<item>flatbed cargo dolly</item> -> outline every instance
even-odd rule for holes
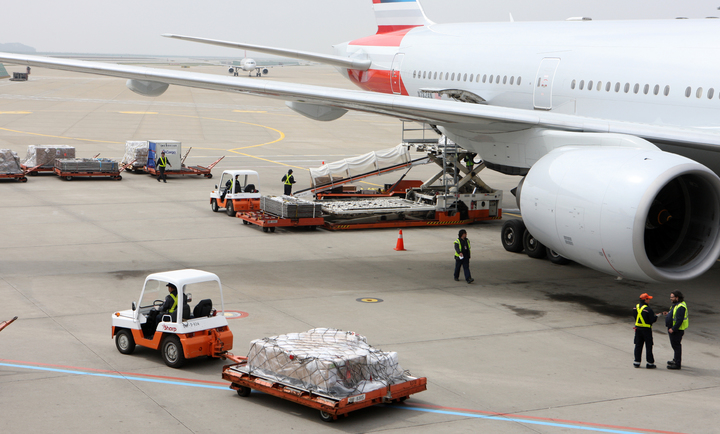
[[[398,403],[406,400],[410,395],[427,390],[427,377],[412,377],[407,381],[364,393],[339,399],[334,397],[320,394],[278,382],[276,380],[250,374],[247,365],[247,357],[230,356],[229,358],[237,363],[223,367],[222,378],[230,382],[230,388],[237,391],[239,396],[246,397],[250,395],[252,389],[262,392],[318,410],[323,421],[332,422],[342,415],[347,416],[350,412],[382,403]]]
[[[0,331],[1,331],[6,327],[19,318],[16,315],[15,317],[9,320],[4,321],[0,322]]]
[[[23,171],[24,172],[14,173],[0,173],[0,179],[12,179],[16,180],[20,182],[27,182],[27,178],[26,176],[27,172]]]
[[[213,177],[211,170],[225,157],[223,156],[207,166],[187,166],[183,165],[178,169],[170,168],[165,170],[165,175],[183,175],[181,176],[189,175],[204,176],[209,179]],[[153,176],[157,176],[159,172],[156,168],[146,165],[143,169],[144,171]]]
[[[74,178],[97,177],[101,177],[108,178],[119,181],[122,180],[121,173],[133,164],[133,162],[131,162],[122,166],[117,170],[113,171],[97,171],[67,170],[56,166],[54,169],[55,174],[64,179],[71,182]]]
[[[312,230],[319,226],[323,226],[325,223],[324,217],[292,218],[285,218],[281,217],[261,211],[248,211],[246,212],[238,212],[237,217],[243,220],[243,224],[252,224],[261,227],[264,232],[275,232],[275,228],[280,227],[306,227]]]

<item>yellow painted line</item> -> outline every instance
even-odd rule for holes
[[[45,137],[65,139],[72,140],[85,141],[99,143],[105,143],[120,144],[125,142],[107,141],[92,139],[86,139],[63,136],[60,136],[44,134],[15,130],[0,127],[0,130],[17,133]]]
[[[507,215],[515,217],[521,218],[522,216],[518,214],[507,212],[503,212],[503,215]]]
[[[32,112],[24,111],[9,111],[5,112],[0,112],[0,114],[32,114]]]
[[[233,110],[233,112],[242,113],[267,113],[267,111],[261,111],[243,110]]]
[[[126,111],[122,111],[118,113],[125,114],[134,114],[151,115],[155,115],[159,113],[157,112],[144,112]]]

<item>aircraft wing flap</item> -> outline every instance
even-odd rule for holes
[[[699,149],[717,149],[720,144],[720,133],[710,130],[633,123],[607,120],[536,110],[530,110],[403,96],[291,83],[243,78],[133,66],[5,53],[0,53],[0,60],[9,63],[132,79],[155,81],[177,85],[213,90],[238,92],[284,100],[324,105],[345,109],[385,115],[401,119],[418,121],[435,125],[448,126],[455,124],[469,125],[485,133],[514,131],[535,127],[569,131],[615,133],[637,136],[652,142],[683,145]]]

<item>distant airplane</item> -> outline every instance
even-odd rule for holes
[[[352,109],[430,124],[467,150],[478,154],[488,168],[520,178],[516,194],[524,222],[508,222],[503,229],[503,245],[514,250],[522,239],[527,252],[540,257],[547,249],[557,258],[566,258],[611,275],[635,280],[675,282],[696,278],[715,264],[720,254],[720,109],[720,61],[717,57],[720,20],[674,20],[526,22],[435,24],[428,19],[417,0],[371,0],[378,24],[377,34],[334,46],[336,55],[330,55],[175,35],[169,37],[331,64],[364,91],[287,83],[225,78],[207,74],[1,53],[0,60],[12,63],[127,78],[130,89],[147,96],[158,96],[171,84],[283,99],[290,108],[312,119],[331,122]]]
[[[239,65],[230,65],[229,73],[235,75],[233,76],[238,76],[240,71],[248,72],[251,77],[254,71],[256,77],[260,77],[269,73],[269,69],[266,67],[258,66],[255,60],[251,58],[248,58],[246,54],[242,60],[240,60]]]

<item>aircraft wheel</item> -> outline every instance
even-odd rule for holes
[[[506,251],[517,253],[521,252],[524,248],[523,241],[526,230],[523,220],[514,219],[506,222],[503,226],[501,232],[502,244]]]
[[[546,247],[532,236],[529,231],[525,231],[523,239],[523,243],[525,251],[529,257],[537,259],[542,259],[547,255],[547,251]]]
[[[166,365],[173,368],[179,368],[185,363],[185,358],[182,346],[178,337],[174,335],[167,336],[161,346],[161,355]]]
[[[133,353],[136,346],[134,339],[131,332],[126,329],[122,329],[115,335],[116,346],[119,352],[123,354],[129,354]]]
[[[556,252],[553,250],[549,248],[547,248],[547,256],[552,263],[559,265],[566,265],[568,264],[572,261],[560,255]]]

